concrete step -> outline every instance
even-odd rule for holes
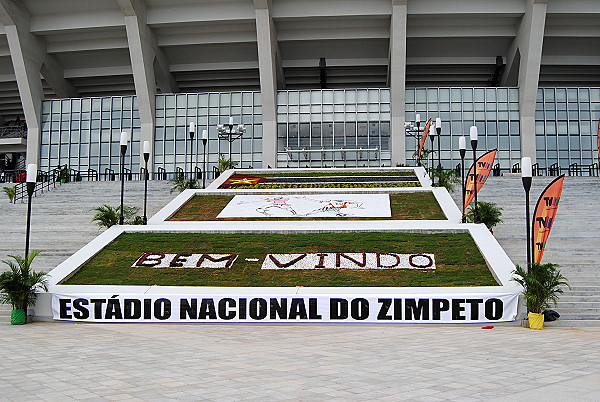
[[[600,294],[600,286],[596,285],[571,285],[571,289],[564,287],[565,293],[569,292],[570,293],[575,292],[580,293],[584,292],[587,294]]]
[[[562,316],[558,319],[561,320],[561,319],[568,320],[599,320],[600,322],[600,314],[577,313],[572,313],[574,314],[569,313],[565,313],[559,312]]]
[[[579,308],[583,307],[591,309],[600,309],[600,301],[592,301],[588,300],[582,301],[565,301],[561,300],[557,305],[558,308],[563,309]]]
[[[600,317],[593,319],[566,319],[561,316],[558,320],[550,322],[545,322],[544,325],[546,327],[564,327],[568,328],[589,327],[600,327]]]
[[[580,302],[589,303],[600,303],[600,295],[582,295],[562,294],[559,300],[558,305],[562,306],[565,303],[582,303]]]

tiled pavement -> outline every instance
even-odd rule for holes
[[[4,316],[0,323],[0,400],[161,400],[417,400],[483,400],[516,401],[532,399],[550,401],[600,401],[600,328],[549,328],[541,332],[507,325],[484,331],[479,327],[364,325],[236,325],[110,324],[33,323],[25,326],[10,326]],[[563,207],[562,213],[567,219],[558,222],[548,257],[566,267],[571,232],[583,233],[573,223],[582,219],[566,213],[570,208]],[[498,228],[497,237],[516,262],[520,262],[519,227],[519,208],[511,208],[504,202],[506,223]],[[483,198],[494,198],[494,190],[510,199],[519,199],[519,179],[491,181]],[[598,253],[588,254],[595,234],[586,232],[579,240],[574,254],[578,260],[597,260]]]
[[[464,401],[481,400],[516,401],[527,400],[562,401],[597,401],[600,397],[600,330],[556,328],[534,331],[519,327],[497,327],[488,331],[475,326],[463,327],[371,325],[282,325],[62,324],[38,322],[19,327],[2,322],[0,326],[0,400],[28,401],[33,400],[65,401],[70,400],[258,400],[412,400],[423,401],[456,400]]]

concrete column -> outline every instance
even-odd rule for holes
[[[22,106],[28,129],[27,144],[27,163],[34,163],[39,164],[40,142],[41,136],[40,128],[41,124],[41,107],[44,96],[41,78],[42,74],[58,96],[65,97],[77,96],[77,92],[73,86],[64,79],[63,68],[57,60],[46,52],[46,46],[43,40],[30,33],[30,16],[23,3],[6,0],[0,0],[0,22],[4,25]]]
[[[405,117],[406,61],[406,41],[407,19],[407,0],[392,0],[392,10],[390,32],[389,82],[391,97],[391,134],[390,142],[392,166],[406,163],[405,156],[405,133],[404,129]]]
[[[21,40],[23,36],[18,32],[23,28],[16,25],[6,25],[5,30],[10,50],[21,101],[27,125],[27,164],[32,163],[39,164],[40,147],[41,133],[40,129],[41,123],[41,106],[44,95],[40,74],[40,69],[42,64],[40,59],[30,54],[31,50],[24,42],[28,40]]]
[[[149,171],[153,172],[153,152],[155,125],[155,108],[156,82],[161,83],[161,89],[165,92],[174,92],[178,90],[176,82],[168,70],[169,63],[157,44],[155,37],[147,25],[146,12],[146,6],[142,0],[117,0],[124,15],[131,63],[141,124],[140,153],[140,161],[143,161],[143,141],[149,141],[151,146],[149,162],[148,161]]]
[[[144,28],[146,26],[141,24],[137,16],[125,16],[125,22],[127,33],[133,75],[140,118],[141,127],[140,144],[140,161],[143,161],[143,145],[144,141],[149,141],[151,145],[151,150],[148,165],[150,171],[153,171],[153,150],[156,85],[153,66],[154,62],[154,54],[145,42],[145,33]]]
[[[256,20],[257,40],[262,106],[263,122],[262,155],[263,167],[271,166],[276,168],[277,148],[277,97],[278,81],[283,83],[281,64],[278,60],[278,50],[276,33],[271,14],[271,0],[254,0]]]
[[[536,160],[535,127],[535,112],[544,34],[547,4],[547,0],[526,0],[526,8],[514,45],[511,50],[511,59],[519,62],[518,69],[519,100],[520,106],[521,155],[531,157],[533,164]]]

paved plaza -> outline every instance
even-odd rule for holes
[[[431,401],[443,400],[554,401],[597,401],[600,396],[600,329],[553,328],[535,331],[519,327],[497,327],[485,330],[478,326],[465,327],[377,325],[269,325],[75,324],[35,323],[18,327],[2,322],[0,328],[3,357],[0,361],[0,399],[20,401],[39,400],[213,400],[217,401],[240,400],[408,400]]]
[[[550,401],[600,401],[600,327],[567,328],[551,326],[543,331],[535,331],[516,326],[497,326],[491,330],[475,326],[352,325],[190,324],[84,324],[37,322],[22,326],[11,326],[5,313],[0,321],[0,400],[28,401],[39,400],[219,400],[422,400],[482,400],[515,401],[534,399]],[[559,262],[575,285],[593,284],[594,290],[598,285],[595,226],[585,226],[587,213],[595,208],[593,203],[578,205],[577,198],[596,195],[600,181],[596,178],[567,178],[564,199],[547,253],[548,261]],[[522,198],[519,178],[491,178],[481,196],[484,201],[497,199],[504,209],[504,223],[497,228],[496,236],[515,263],[523,263],[522,207],[516,203]],[[73,214],[77,220],[77,236],[63,236],[68,226],[59,224],[60,216],[34,231],[35,246],[48,250],[54,240],[46,235],[53,232],[62,237],[61,250],[39,261],[49,265],[78,248],[77,242],[86,242],[99,232],[89,221],[89,209],[99,201],[82,202]],[[60,203],[59,191],[36,200],[36,209],[49,208],[51,202]],[[20,248],[18,229],[21,225],[13,214],[9,231]],[[533,183],[536,195],[552,178],[539,178]],[[3,253],[11,249],[11,244],[3,243]],[[568,308],[559,306],[561,314]]]

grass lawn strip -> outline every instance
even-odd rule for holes
[[[341,287],[378,286],[386,287],[425,286],[498,286],[468,233],[439,233],[433,234],[382,232],[354,232],[350,233],[301,233],[291,234],[257,233],[231,234],[213,233],[125,233],[119,236],[88,262],[73,276],[62,284],[77,285],[131,285],[244,287],[319,286]],[[425,270],[362,270],[346,269],[298,270],[260,270],[265,254],[304,253],[314,253],[318,252],[346,252],[435,253],[437,269],[433,271]],[[240,253],[238,258],[230,269],[134,268],[130,266],[145,252],[182,253]],[[245,258],[258,258],[258,262],[247,262]]]
[[[208,221],[215,220],[220,221],[225,220],[229,221],[260,220],[383,220],[444,220],[446,218],[433,193],[429,192],[417,192],[413,193],[398,193],[390,194],[390,205],[392,213],[392,218],[367,218],[355,217],[351,218],[335,217],[328,218],[326,217],[317,218],[313,217],[263,218],[216,218],[221,211],[231,200],[234,196],[224,195],[196,195],[186,202],[168,221]]]

